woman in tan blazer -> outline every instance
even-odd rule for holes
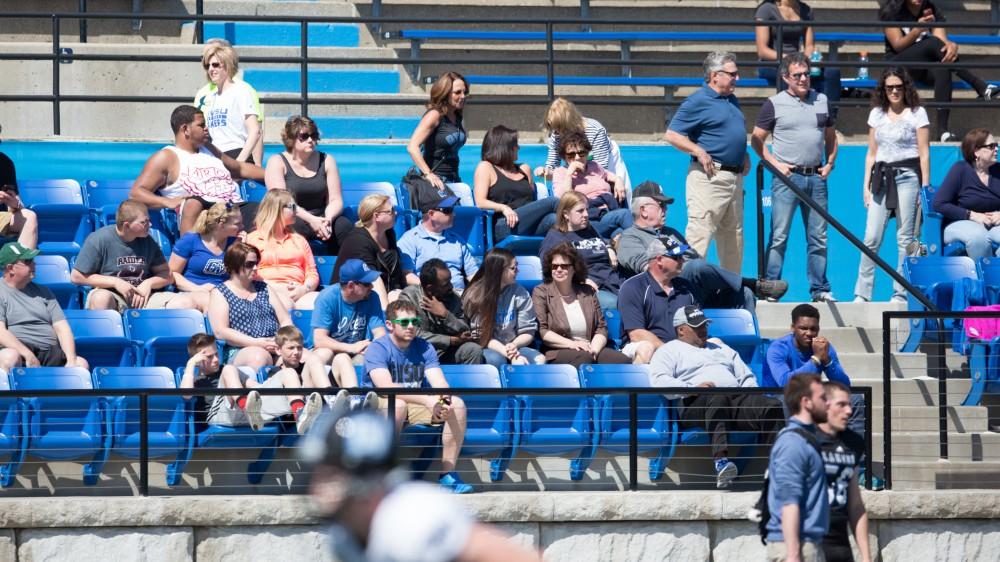
[[[631,361],[623,354],[607,347],[608,335],[606,324],[594,288],[586,284],[587,272],[585,263],[572,245],[567,242],[556,246],[543,257],[543,283],[534,289],[532,298],[542,340],[542,347],[547,363],[571,364],[577,367],[584,364],[605,363],[627,364]]]

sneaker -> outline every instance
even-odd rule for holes
[[[948,131],[946,131],[941,134],[940,138],[940,142],[944,143],[953,142],[960,142],[961,139],[954,134]]]
[[[738,467],[726,457],[723,457],[715,460],[715,468],[717,475],[717,489],[728,488],[732,482],[738,475]]]
[[[891,298],[890,303],[899,304],[904,304],[908,303],[907,297],[899,295],[895,295]]]
[[[306,397],[305,405],[299,411],[296,421],[296,429],[299,434],[305,434],[314,422],[322,410],[323,400],[322,396],[318,392],[313,392]]]
[[[985,100],[991,101],[1000,99],[1000,86],[993,84],[989,84],[981,97]]]
[[[456,494],[463,494],[470,493],[474,490],[471,485],[464,483],[457,472],[453,471],[445,474],[439,478],[439,484],[443,487],[450,490]]]
[[[380,400],[378,395],[372,391],[370,391],[365,394],[362,404],[360,409],[373,412],[378,412],[380,405]]]
[[[339,418],[341,416],[351,411],[351,396],[346,389],[341,389],[335,396],[326,396],[327,405],[332,415]]]
[[[856,296],[853,301],[855,303],[866,303],[871,302],[867,299],[861,296]]]
[[[871,478],[871,491],[882,491],[885,489],[885,485],[884,480],[879,477],[873,475]],[[865,488],[867,476],[866,472],[863,469],[858,476],[858,480],[860,488]]]
[[[826,302],[828,303],[837,302],[835,298],[831,292],[827,291],[824,291],[813,295],[812,300],[814,302]]]
[[[254,431],[258,431],[265,425],[265,421],[261,415],[262,399],[258,391],[253,390],[248,393],[246,401],[245,413],[251,427]]]
[[[775,302],[781,298],[788,290],[788,283],[783,280],[758,280],[756,284],[756,289],[755,294],[758,298],[762,298],[766,299],[770,302]]]

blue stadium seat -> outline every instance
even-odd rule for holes
[[[521,450],[543,456],[552,456],[567,454],[575,457],[570,463],[569,475],[572,480],[581,480],[585,473],[587,459],[593,458],[594,436],[590,402],[586,397],[577,395],[518,395],[520,425],[516,432],[513,455]],[[554,388],[579,389],[580,385],[577,371],[570,365],[554,365],[504,365],[501,374],[504,387],[511,389]]]
[[[21,401],[14,398],[4,398],[3,393],[12,389],[8,373],[0,372],[0,488],[7,487],[12,484],[25,455],[26,443],[24,432]]]
[[[185,400],[180,396],[148,396],[148,458],[171,457],[175,459],[166,468],[166,481],[169,486],[177,485],[185,467],[191,458],[194,428],[193,418]],[[140,457],[140,401],[138,396],[119,396],[105,398],[108,418],[108,435],[110,451],[125,457],[136,458]],[[178,388],[172,371],[164,367],[100,367],[93,370],[92,376],[95,389],[129,389]],[[100,471],[103,466],[99,466],[94,469]]]
[[[55,295],[62,309],[79,309],[82,305],[81,288],[70,281],[70,269],[68,261],[64,256],[56,255],[41,255],[35,256],[35,276],[33,281],[50,289]]]
[[[623,343],[624,333],[620,312],[616,309],[603,310],[607,327],[609,340],[615,349],[621,349]]]
[[[357,207],[365,196],[373,194],[384,194],[391,198],[393,205],[398,206],[404,209],[408,208],[408,200],[404,202],[400,202],[397,196],[396,188],[390,182],[346,182],[342,184],[342,195],[345,207]]]
[[[516,255],[518,270],[516,278],[516,282],[524,287],[530,294],[535,287],[542,283],[543,279],[542,265],[541,260],[537,255],[528,256]]]
[[[66,318],[73,332],[77,355],[86,359],[91,367],[114,367],[135,365],[138,353],[137,345],[126,334],[122,317],[116,310],[65,310]]]
[[[720,339],[727,345],[737,351],[744,362],[753,369],[754,366],[760,367],[754,371],[759,373],[763,364],[763,355],[761,351],[762,339],[759,334],[759,330],[756,319],[750,312],[744,309],[705,309],[704,314],[713,321],[709,325],[708,336]]]
[[[258,202],[262,201],[267,191],[267,187],[263,184],[257,182],[253,180],[245,180],[240,183],[240,190],[242,199],[248,202]]]
[[[321,286],[325,286],[329,284],[331,278],[336,265],[337,256],[314,255],[314,258],[318,272]]]
[[[186,346],[190,337],[197,333],[211,333],[203,315],[195,309],[128,309],[123,315],[127,336],[141,345],[141,355],[136,364],[144,366],[165,366],[172,369],[185,365],[188,359]]]
[[[971,342],[968,347],[968,363],[971,381],[970,390],[961,405],[965,406],[980,406],[984,394],[1000,394],[1000,337],[995,337],[990,342],[982,341]]]
[[[655,452],[649,463],[649,478],[653,481],[659,481],[673,454],[677,439],[676,422],[672,420],[669,401],[661,395],[638,395],[637,434],[638,452]],[[630,441],[629,412],[629,396],[620,394],[595,395],[595,430],[599,447],[616,454],[628,454]],[[644,365],[582,365],[579,372],[582,388],[648,388],[650,384],[648,367]]]
[[[22,180],[19,184],[22,201],[38,215],[38,247],[44,254],[64,256],[68,259],[78,253],[86,237],[93,229],[89,209],[86,204],[80,185],[76,180]]]
[[[304,346],[307,350],[313,347],[313,334],[311,325],[311,321],[313,310],[294,309],[289,311],[294,325],[301,331],[304,337]]]
[[[27,449],[31,455],[48,460],[73,460],[89,457],[93,459],[83,467],[83,478],[86,485],[96,484],[99,474],[99,469],[96,464],[106,453],[103,449],[106,445],[104,432],[105,418],[100,399],[93,397],[66,396],[62,397],[38,397],[21,399],[25,409]],[[34,368],[15,368],[12,372],[12,389],[17,390],[89,390],[93,388],[90,372],[80,368],[38,367]]]
[[[1000,258],[989,257],[985,257],[980,259],[977,265],[979,277],[983,283],[985,291],[985,304],[1000,304]]]
[[[484,256],[487,249],[487,242],[488,214],[475,207],[455,206],[453,225],[450,230],[466,240],[472,254],[480,258]]]
[[[975,262],[967,256],[927,256],[923,257],[907,257],[903,262],[903,275],[932,302],[942,311],[961,311],[971,304],[980,304],[986,300]],[[944,333],[939,333],[937,319],[911,319],[909,336],[901,348],[902,352],[915,352],[922,341],[950,341],[957,350],[961,349],[962,322],[955,319],[943,319]],[[912,296],[908,295],[908,311],[924,311],[923,305]]]
[[[165,259],[169,261],[172,249],[172,244],[169,237],[161,231],[150,228],[149,237],[158,244],[163,254]]]
[[[513,453],[516,409],[514,399],[504,395],[459,395],[467,406],[467,428],[462,454],[468,456],[481,456],[498,453],[497,457],[490,461],[490,480],[496,482],[502,479]],[[493,365],[442,365],[442,369],[449,386],[456,389],[467,388],[501,388],[500,375]]]
[[[122,201],[128,199],[134,180],[87,180],[84,184],[84,196],[90,209],[93,225],[97,228],[115,223],[115,216],[117,208]],[[157,210],[150,210],[151,227],[164,233],[172,240],[178,239],[179,226],[176,212],[172,209],[161,209]]]
[[[927,245],[929,255],[954,256],[965,255],[965,245],[959,242],[954,242],[947,245],[943,244],[943,235],[944,223],[943,215],[932,209],[932,203],[937,189],[930,186],[924,186],[921,190],[921,196],[920,201],[923,217],[920,240]]]

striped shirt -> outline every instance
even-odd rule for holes
[[[606,169],[610,169],[610,142],[607,131],[603,125],[594,119],[584,118],[585,127],[584,134],[592,146],[591,153],[592,159]],[[546,169],[556,169],[560,163],[559,153],[560,145],[560,136],[556,133],[551,133],[546,142],[548,152],[545,165]]]

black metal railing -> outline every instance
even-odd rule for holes
[[[405,100],[398,97],[341,96],[335,99],[325,98],[309,91],[307,77],[310,67],[320,65],[398,64],[403,65],[434,63],[460,68],[464,65],[510,66],[510,61],[502,58],[463,57],[435,58],[365,57],[324,57],[309,55],[308,25],[312,23],[347,23],[379,27],[391,24],[437,24],[460,25],[495,24],[543,27],[545,34],[545,57],[518,57],[518,64],[545,67],[545,96],[484,96],[470,98],[471,105],[546,105],[555,98],[556,67],[569,65],[633,67],[686,68],[700,75],[702,62],[671,59],[612,59],[588,57],[556,57],[554,31],[557,27],[596,26],[688,26],[697,29],[753,28],[753,24],[747,21],[598,19],[580,18],[495,19],[265,16],[142,13],[143,20],[194,21],[199,39],[203,39],[203,23],[208,21],[294,23],[301,27],[299,54],[288,56],[242,56],[241,63],[295,64],[300,68],[300,92],[296,95],[264,96],[266,103],[299,105],[301,114],[308,114],[312,105],[393,105],[422,104],[422,100]],[[78,61],[201,62],[196,56],[120,54],[94,54],[74,53],[61,45],[61,25],[64,20],[100,20],[134,19],[135,13],[90,13],[0,12],[0,19],[42,19],[51,21],[52,53],[1,53],[0,60],[39,60],[52,62],[52,94],[18,94],[0,95],[0,101],[51,102],[53,114],[53,134],[61,134],[61,104],[67,102],[143,102],[182,103],[191,100],[189,95],[168,96],[65,94],[60,81],[60,64]],[[578,104],[597,106],[641,106],[673,107],[682,103],[683,99],[628,96],[613,97],[588,97],[575,100]],[[1000,68],[1000,62],[978,61],[974,63],[918,63],[921,68],[944,66],[951,68]],[[925,102],[926,107],[985,107],[986,101]],[[816,28],[858,28],[858,22],[832,21],[809,23]],[[858,67],[861,63],[828,60],[818,63],[820,67]],[[780,61],[743,61],[741,67],[779,67]],[[951,29],[993,28],[990,24],[949,23]],[[847,98],[837,103],[844,107],[868,105],[867,100]],[[869,61],[864,66],[876,68],[899,64],[889,61]],[[778,28],[779,38],[784,24],[770,21],[768,26]],[[891,23],[873,23],[871,27],[878,29]],[[748,100],[751,106],[764,100]],[[675,86],[666,86],[665,91],[672,92]]]
[[[430,389],[386,388],[374,389],[387,400],[387,410],[393,412],[398,396],[429,394],[437,396],[445,389],[450,395],[470,398],[477,397],[570,396],[584,398],[593,398],[606,395],[628,397],[628,422],[629,433],[627,489],[632,491],[639,490],[638,461],[640,455],[638,434],[641,423],[648,423],[653,420],[640,417],[640,408],[648,409],[649,405],[639,406],[640,397],[653,395],[732,394],[766,394],[780,397],[782,388],[683,388],[597,388],[575,389],[553,388],[524,389],[494,388],[468,388]],[[176,389],[155,388],[151,389],[23,390],[1,392],[0,397],[21,399],[71,397],[75,398],[112,399],[118,397],[138,397],[137,413],[139,438],[137,459],[139,470],[136,491],[141,496],[150,495],[150,472],[151,446],[149,442],[151,399],[158,397],[201,397],[230,396],[247,391],[235,389],[206,388]],[[872,474],[872,388],[864,386],[856,386],[851,389],[852,394],[863,396],[866,412],[864,434],[866,459],[864,465],[867,474]],[[308,394],[314,391],[330,396],[340,389],[282,388],[254,387],[263,396],[280,396]],[[757,450],[754,459],[766,459],[767,451]],[[350,389],[353,394],[361,394],[373,389]],[[25,419],[23,430],[29,432],[29,422]],[[109,447],[112,435],[104,435]],[[110,432],[111,422],[101,421],[102,426],[106,424]],[[667,403],[669,408],[676,408],[675,401]],[[101,487],[90,488],[99,495]],[[597,414],[592,412],[590,421],[594,422]],[[569,412],[567,420],[573,421],[573,413]],[[673,417],[676,421],[676,413],[666,412]],[[871,478],[866,483],[870,489]],[[705,456],[706,463],[712,459]],[[594,432],[601,431],[595,427]]]

